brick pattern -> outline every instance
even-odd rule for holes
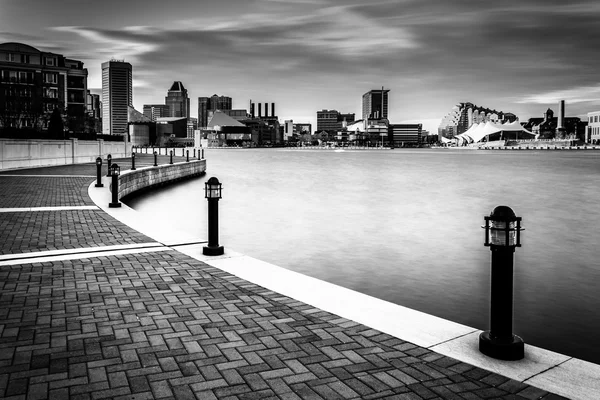
[[[94,205],[87,194],[87,188],[94,178],[76,177],[30,177],[4,176],[0,175],[0,208],[14,208],[56,206],[77,206]]]
[[[100,246],[118,245],[149,242],[155,241],[146,236],[133,230],[100,210],[72,210],[67,211],[48,211],[0,213],[0,254],[10,254]]]
[[[515,399],[560,398],[540,390],[441,355],[265,289],[174,251],[11,266],[0,270],[0,397],[101,399],[105,398],[226,399],[441,399]]]

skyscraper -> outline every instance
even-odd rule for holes
[[[125,135],[128,131],[128,109],[132,104],[132,64],[121,60],[111,60],[102,64],[102,94],[103,134],[120,135]]]
[[[188,96],[187,90],[180,81],[175,81],[169,90],[165,99],[165,104],[169,109],[169,113],[168,117],[181,117],[190,118],[190,100]]]
[[[231,97],[223,96],[219,96],[215,94],[210,97],[198,97],[198,128],[204,128],[207,126],[209,119],[209,111],[224,110],[232,110],[232,101]]]
[[[388,119],[388,94],[390,90],[385,90],[382,86],[381,90],[372,90],[368,92],[363,95],[362,106],[363,104],[362,117],[364,119]]]

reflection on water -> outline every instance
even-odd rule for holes
[[[600,219],[600,151],[551,151],[511,152],[460,150],[301,151],[295,150],[257,149],[253,150],[207,150],[208,176],[151,192],[129,202],[139,212],[168,216],[183,229],[205,238],[207,206],[203,191],[204,181],[216,175],[223,184],[223,198],[220,202],[220,245],[275,264],[386,300],[481,329],[488,329],[489,307],[490,251],[484,245],[483,217],[498,205],[509,205],[523,220],[522,246],[515,251],[515,314],[514,331],[528,343],[591,361],[600,363],[600,349],[592,344],[600,328],[597,312],[600,302],[596,287],[600,281],[597,229]]]

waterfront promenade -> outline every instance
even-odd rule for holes
[[[95,164],[84,164],[0,172],[0,399],[99,399],[106,398],[129,399],[356,399],[558,399],[562,397],[440,354],[256,285],[178,251],[178,244],[154,240],[107,214],[88,195],[88,186],[95,181]],[[137,167],[152,164],[151,156],[138,156]],[[124,171],[130,160],[115,160]],[[161,156],[159,162],[168,163],[168,156]]]

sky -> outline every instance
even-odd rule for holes
[[[557,112],[559,99],[566,100],[566,115],[583,117],[587,112],[600,110],[600,7],[599,1],[513,0],[498,1],[464,0],[221,0],[215,1],[193,0],[160,1],[150,0],[0,0],[0,42],[19,42],[82,61],[89,72],[87,87],[101,89],[101,63],[113,59],[123,59],[133,65],[134,107],[141,111],[144,104],[162,104],[173,81],[181,81],[187,89],[191,102],[191,116],[197,116],[197,98],[215,94],[233,97],[233,108],[248,108],[249,101],[276,103],[276,113],[281,121],[310,122],[316,129],[316,111],[323,109],[332,109],[362,117],[362,95],[371,89],[389,88],[389,118],[392,123],[423,123],[425,129],[435,133],[442,117],[460,102],[469,102],[500,111],[514,113],[523,121],[531,117],[541,117],[548,107]]]

